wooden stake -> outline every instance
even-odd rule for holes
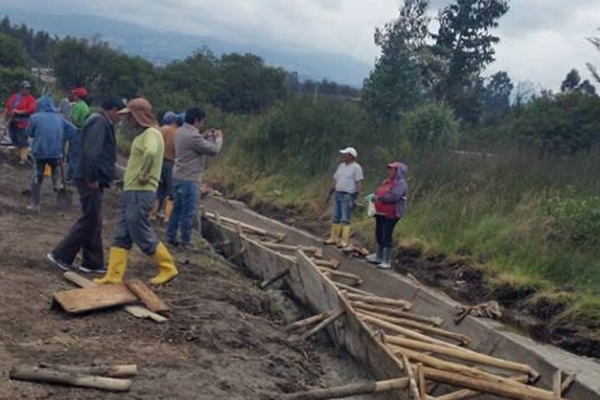
[[[407,357],[403,355],[402,358],[404,369],[409,379],[409,385],[411,396],[413,400],[420,400],[422,396],[420,396],[415,378],[413,369]]]
[[[459,346],[430,337],[406,328],[395,325],[389,323],[376,318],[370,316],[360,315],[359,318],[366,322],[376,325],[380,327],[416,340],[419,340],[424,342],[446,346],[458,349],[462,349]]]
[[[74,366],[56,365],[41,363],[38,368],[53,370],[70,373],[89,375],[93,375],[117,378],[129,377],[137,375],[137,365],[121,365],[107,366],[105,365],[81,367]]]
[[[474,390],[468,389],[464,389],[458,391],[437,397],[436,400],[463,400],[468,399],[482,395],[482,393]],[[517,377],[512,377],[509,379],[522,383],[526,383],[530,380],[528,375],[521,375]]]
[[[60,384],[72,386],[92,388],[110,391],[124,392],[130,389],[132,382],[128,380],[111,378],[77,374],[66,372],[50,370],[46,368],[28,367],[13,367],[10,372],[10,379],[16,380]]]
[[[301,336],[301,339],[304,340],[317,333],[338,319],[345,313],[345,310],[338,310],[325,319],[316,326]]]
[[[437,336],[449,338],[458,341],[463,345],[467,345],[471,340],[468,336],[448,331],[415,321],[404,319],[391,317],[389,316],[363,310],[359,310],[358,313],[364,315],[371,316],[393,324],[418,330],[423,332],[432,334]]]
[[[308,318],[297,321],[288,325],[283,328],[283,331],[287,332],[291,332],[298,329],[314,324],[323,320],[332,314],[328,311]]]
[[[339,289],[347,290],[349,292],[365,295],[374,295],[370,292],[369,292],[359,289],[353,287],[339,282],[338,282],[333,281],[334,285]]]
[[[562,371],[559,369],[554,373],[553,378],[553,389],[554,395],[557,399],[561,399],[562,395],[562,384],[561,386],[562,378]]]
[[[408,378],[401,378],[383,381],[373,382],[356,383],[342,386],[323,389],[317,389],[309,391],[291,394],[283,396],[283,400],[323,400],[343,398],[357,395],[404,389],[409,386]]]
[[[285,277],[290,273],[290,269],[286,269],[273,277],[262,282],[259,286],[263,290],[277,281]]]
[[[439,327],[443,324],[443,319],[436,317],[426,317],[392,308],[372,305],[363,302],[359,302],[351,301],[351,305],[355,308],[375,312],[386,314],[391,316],[414,320],[420,322],[429,323]]]
[[[376,296],[367,296],[355,294],[349,294],[348,299],[352,301],[357,301],[370,304],[376,304],[390,306],[400,307],[406,310],[412,309],[412,304],[405,300],[388,298]]]
[[[463,360],[512,371],[528,374],[533,382],[541,376],[540,374],[528,365],[504,360],[493,357],[462,348],[456,349],[415,340],[392,336],[385,339],[387,343],[421,351],[425,351],[447,356]]]

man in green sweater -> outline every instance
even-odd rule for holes
[[[69,143],[68,161],[66,179],[69,184],[75,184],[75,179],[77,163],[79,158],[79,152],[81,145],[82,130],[90,113],[89,107],[86,101],[89,92],[83,87],[78,87],[72,91],[71,94],[75,102],[71,110],[70,120],[77,129],[77,132],[72,137]]]
[[[158,128],[158,123],[152,111],[152,106],[146,99],[138,98],[129,102],[126,108],[118,113],[126,115],[128,124],[137,134],[131,145],[130,155],[124,176],[124,190],[122,196],[122,211],[120,220],[115,230],[113,246],[110,248],[108,270],[104,277],[94,281],[101,284],[122,282],[126,268],[128,252],[135,244],[158,264],[159,274],[151,280],[151,284],[164,284],[179,274],[171,255],[163,243],[159,242],[155,233],[151,226],[149,216],[154,204],[155,194],[160,178],[164,149],[164,143],[162,135]]]

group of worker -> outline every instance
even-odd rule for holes
[[[409,168],[404,164],[396,161],[386,165],[387,171],[387,177],[375,191],[366,197],[373,212],[369,215],[375,218],[375,229],[377,245],[376,252],[367,256],[367,261],[375,265],[380,269],[391,269],[393,242],[393,235],[395,227],[405,213],[408,193],[406,177]],[[352,210],[356,207],[361,190],[364,177],[362,168],[356,161],[358,154],[356,149],[351,146],[340,151],[342,159],[333,176],[334,182],[330,192],[334,200],[332,215],[332,221],[329,238],[324,243],[328,245],[336,245],[341,248],[347,248],[350,244],[350,226]]]
[[[28,82],[22,82],[19,93],[12,95],[6,105],[5,116],[13,144],[18,148],[19,164],[28,164],[29,145],[35,168],[31,209],[39,209],[40,186],[43,180],[45,166],[49,165],[53,172],[62,168],[64,143],[69,142],[70,181],[78,189],[81,205],[81,215],[58,245],[47,254],[47,259],[54,265],[64,270],[76,269],[74,263],[78,253],[82,252],[82,260],[78,268],[81,272],[104,273],[104,277],[93,280],[100,284],[122,282],[127,264],[128,252],[135,244],[158,265],[158,274],[150,281],[154,284],[164,284],[179,275],[174,260],[166,246],[159,240],[151,224],[151,215],[159,213],[166,200],[171,204],[172,211],[168,220],[166,244],[189,248],[199,194],[200,176],[203,170],[205,156],[219,154],[223,143],[223,133],[217,129],[201,133],[205,117],[204,112],[194,106],[184,114],[165,113],[163,126],[159,127],[151,103],[143,98],[135,98],[125,105],[122,100],[110,99],[103,101],[99,112],[76,119],[77,102],[63,101],[56,109],[51,95],[44,95],[36,100],[30,94],[31,86]],[[102,200],[105,189],[109,188],[114,177],[117,158],[116,127],[122,118],[135,133],[123,179],[123,191],[121,195],[121,213],[110,249],[107,266],[104,261],[102,234]],[[72,91],[70,99],[81,100],[85,89],[81,88]],[[29,104],[32,100],[28,97],[33,98],[33,111]]]

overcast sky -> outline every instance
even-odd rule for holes
[[[73,0],[44,0],[44,12],[92,14],[137,23],[156,29],[175,30],[189,34],[209,35],[239,43],[259,44],[264,47],[293,49],[349,55],[372,65],[379,51],[373,44],[373,29],[396,17],[400,2],[395,0],[129,0],[78,1]],[[556,89],[568,71],[575,66],[586,77],[585,63],[591,61],[600,66],[600,53],[596,53],[585,38],[595,34],[600,24],[600,0],[512,0],[510,12],[501,20],[497,33],[502,41],[497,47],[497,62],[487,71],[507,70],[515,82],[529,80],[547,87]],[[11,0],[10,4],[33,11],[38,10],[42,0]],[[432,0],[432,10],[436,10],[449,0]],[[9,4],[8,0],[0,0],[0,4]]]

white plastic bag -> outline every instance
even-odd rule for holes
[[[374,217],[376,213],[376,211],[374,203],[371,201],[368,202],[367,213],[368,217]]]

